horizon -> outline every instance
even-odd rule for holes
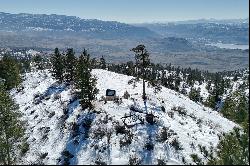
[[[47,0],[35,2],[31,0],[25,0],[21,1],[17,0],[0,0],[1,3],[0,10],[5,13],[17,14],[21,13],[34,14],[45,14],[49,15],[51,14],[71,16],[75,16],[84,19],[94,19],[106,21],[116,21],[129,24],[140,23],[169,22],[197,20],[207,20],[212,19],[219,20],[242,19],[249,19],[249,0],[212,0],[208,1],[204,0],[191,0],[187,1],[181,0],[158,0],[157,2],[152,0],[139,0],[135,1],[131,0],[109,0],[103,3],[103,0],[87,0],[83,1],[77,0],[71,2],[66,0],[55,0],[51,1]]]
[[[82,18],[78,16],[72,15],[60,14],[52,13],[48,14],[44,13],[27,13],[19,12],[21,13],[9,12],[4,12],[0,11],[0,13],[13,14],[22,14],[39,15],[54,15],[70,17],[76,17],[81,19],[92,20],[108,21],[113,22],[111,21],[118,22],[128,24],[142,24],[159,23],[165,23],[180,22],[197,21],[210,21],[208,20],[215,21],[222,21],[239,20],[247,20],[245,19],[249,20],[249,17],[241,18],[228,18],[224,19],[208,18],[203,18],[191,19],[181,20],[165,21],[158,21],[142,22],[136,22],[130,23],[122,22],[115,20],[103,20],[95,18]]]

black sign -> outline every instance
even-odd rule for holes
[[[115,96],[116,92],[115,90],[107,89],[106,92],[106,96]]]

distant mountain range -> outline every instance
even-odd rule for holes
[[[212,19],[208,20],[195,20],[179,22],[165,23],[127,24],[114,21],[103,21],[95,19],[82,19],[78,17],[52,14],[51,15],[41,14],[25,14],[27,13],[13,14],[0,12],[0,48],[20,48],[40,50],[52,52],[56,46],[61,50],[68,48],[74,48],[76,53],[80,53],[84,48],[88,49],[90,54],[94,57],[104,56],[108,62],[121,62],[134,60],[133,53],[129,50],[139,44],[144,44],[150,52],[152,62],[159,63],[170,63],[184,67],[191,67],[203,69],[220,70],[235,69],[248,66],[249,54],[248,50],[233,49],[233,50],[219,48],[212,43],[238,44],[248,45],[249,25],[248,20],[216,20]]]
[[[126,37],[139,38],[155,37],[160,36],[146,28],[142,27],[137,27],[127,24],[114,21],[103,21],[95,19],[82,19],[78,17],[72,16],[68,16],[52,14],[51,15],[41,14],[25,14],[27,13],[13,14],[0,12],[0,30],[15,31],[20,31],[25,32],[29,31],[46,32],[72,32],[79,33],[88,37],[105,38],[111,38],[109,39]]]
[[[162,24],[172,23],[177,24],[190,24],[205,23],[209,23],[226,24],[236,24],[249,23],[249,18],[241,19],[217,19],[212,18],[208,19],[201,19],[193,20],[177,21],[167,21],[163,22],[165,21],[150,22],[146,22],[143,24],[157,24],[155,23]]]
[[[193,40],[202,39],[207,41],[205,42],[220,42],[234,44],[248,44],[249,42],[249,23],[247,19],[242,19],[244,20],[205,20],[187,21],[167,23],[157,23],[137,24],[133,24],[136,26],[140,26],[145,27],[165,37],[171,37],[173,36],[185,38],[189,38]]]

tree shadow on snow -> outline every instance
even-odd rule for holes
[[[81,115],[77,120],[76,122],[72,124],[69,138],[68,139],[64,150],[61,154],[61,156],[59,160],[59,164],[74,165],[78,164],[78,160],[77,158],[80,151],[85,149],[87,150],[89,142],[90,142],[88,138],[89,136],[89,130],[91,126],[91,124],[95,118],[95,114],[90,112],[88,112],[85,110],[86,112]]]

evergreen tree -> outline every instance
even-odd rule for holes
[[[239,101],[236,106],[236,111],[237,109],[236,119],[235,121],[240,124],[242,124],[248,116],[249,114],[249,105],[248,98],[241,92],[239,97]]]
[[[209,165],[248,165],[249,163],[249,138],[248,133],[241,133],[240,129],[238,128],[233,128],[235,129],[231,132],[225,135],[221,141],[219,143],[217,149],[217,157],[214,158],[207,163]]]
[[[242,128],[234,128],[234,130],[229,133],[224,135],[222,140],[219,142],[217,150],[217,157],[213,159],[208,162],[209,165],[213,164],[214,165],[248,165],[249,163],[249,102],[245,95],[242,92],[236,91],[228,97],[225,101],[225,103],[221,111],[224,117],[226,117],[234,121],[239,124]]]
[[[144,45],[138,45],[137,47],[133,48],[132,49],[132,50],[135,54],[136,63],[137,67],[139,70],[137,74],[139,77],[139,71],[141,74],[141,76],[143,80],[143,94],[142,98],[145,100],[146,100],[145,83],[145,79],[147,79],[146,76],[148,66],[149,68],[150,63],[149,54],[147,50],[146,50]]]
[[[80,55],[77,65],[76,76],[76,87],[79,91],[78,90],[77,94],[80,100],[80,103],[83,109],[87,108],[92,109],[93,107],[92,102],[95,98],[96,94],[97,94],[98,90],[96,87],[96,78],[91,75],[91,71],[92,71],[91,65],[90,56],[84,48],[84,52]]]
[[[222,115],[227,118],[230,119],[232,119],[234,116],[234,112],[235,104],[231,95],[229,96],[225,99],[224,104],[221,110]]]
[[[20,84],[21,80],[20,73],[20,67],[17,62],[17,61],[12,58],[9,56],[4,56],[0,62],[0,78],[4,79],[6,81],[4,81],[6,89],[9,90],[15,87]]]
[[[200,97],[201,99],[200,94],[200,88],[196,89],[195,88],[191,88],[191,91],[189,93],[189,98],[194,101],[196,102],[200,102]]]
[[[43,70],[44,68],[43,59],[41,55],[36,55],[33,60],[35,64],[35,67],[39,70]]]
[[[66,54],[64,63],[65,69],[64,78],[67,83],[69,83],[74,80],[75,75],[76,59],[74,54],[75,54],[72,48],[68,48],[70,49],[67,49],[67,53]]]
[[[102,69],[106,69],[106,62],[103,56],[100,58],[100,68]]]
[[[133,61],[131,61],[127,62],[126,66],[127,64],[126,69],[126,73],[125,71],[126,75],[133,76],[134,76],[135,71],[134,70],[134,66]]]
[[[179,92],[177,91],[179,91],[179,87],[181,82],[181,79],[178,75],[175,79],[175,82],[174,87],[175,91]]]
[[[92,68],[97,68],[98,66],[97,67],[97,62],[96,58],[92,58],[91,60],[91,64]]]
[[[22,123],[19,120],[19,118],[20,114],[16,112],[17,108],[17,104],[16,106],[13,101],[5,90],[5,89],[2,83],[0,81],[0,164],[8,165],[13,164],[14,161],[17,154],[14,150],[15,148],[16,150],[16,144],[24,134],[24,131],[22,127]]]
[[[240,124],[244,122],[248,115],[249,106],[249,102],[247,98],[243,93],[244,92],[236,91],[234,93],[230,95],[226,98],[223,106],[221,110],[221,112],[223,115],[223,116]]]
[[[63,76],[64,68],[63,57],[60,53],[58,49],[59,48],[55,48],[55,50],[53,56],[51,57],[52,67],[52,75],[53,77],[61,82],[63,81]]]
[[[21,59],[20,62],[20,66],[19,64],[20,68],[21,69],[19,69],[21,73],[25,73],[30,71],[31,69],[31,65],[30,67],[31,60],[27,59]]]

